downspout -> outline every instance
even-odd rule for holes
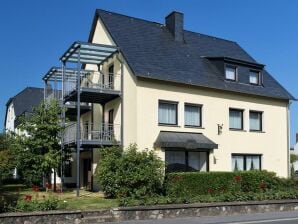
[[[124,67],[123,63],[124,63],[122,59],[121,60],[118,54],[116,56],[120,63],[121,69],[120,67],[121,71],[121,97],[120,95],[121,99],[121,146],[124,147],[124,99],[123,95],[124,96],[123,92],[124,86],[123,79],[124,81],[124,69],[123,69]]]
[[[290,166],[290,106],[292,102],[290,100],[287,106],[287,177],[290,177],[291,172],[290,171],[291,167]]]

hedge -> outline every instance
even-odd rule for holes
[[[197,172],[179,173],[171,173],[167,174],[164,186],[166,196],[178,198],[187,197],[195,197],[201,195],[219,195],[224,193],[247,192],[255,192],[253,193],[263,192],[271,190],[284,190],[288,182],[280,178],[276,177],[275,173],[271,172],[263,171],[243,171],[241,172],[215,172],[201,173]]]
[[[275,200],[298,199],[298,191],[293,190],[287,191],[272,191],[271,190],[264,192],[260,193],[252,192],[243,192],[225,193],[218,195],[209,195],[211,194],[204,195],[200,195],[193,197],[180,197],[178,198],[166,196],[154,197],[147,197],[140,199],[128,198],[124,198],[120,199],[120,206],[136,206],[145,205],[168,204],[178,204],[199,203],[203,203],[224,202],[247,201],[252,201]]]

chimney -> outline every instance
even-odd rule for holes
[[[183,17],[184,17],[183,13],[178,12],[174,11],[173,10],[165,19],[165,23],[167,28],[171,33],[176,41],[180,41],[182,42],[184,40],[183,35],[183,29],[184,31],[183,24]]]
[[[296,133],[296,143],[298,143],[298,133]]]

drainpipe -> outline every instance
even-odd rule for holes
[[[116,56],[120,63],[121,71],[121,97],[120,95],[121,99],[121,146],[124,147],[124,96],[123,98],[124,94],[123,92],[124,88],[124,82],[123,84],[124,76],[124,68],[123,70],[124,66],[123,63],[124,63],[122,59],[121,60],[118,54],[117,56]]]
[[[291,170],[290,163],[290,106],[292,102],[290,100],[287,106],[287,177],[290,177],[291,173],[290,168]]]

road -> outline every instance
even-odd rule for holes
[[[249,214],[233,216],[227,216],[205,217],[194,217],[184,218],[170,219],[154,220],[132,221],[120,222],[122,224],[180,224],[298,224],[298,211],[293,211],[291,212],[283,212],[267,213]]]

